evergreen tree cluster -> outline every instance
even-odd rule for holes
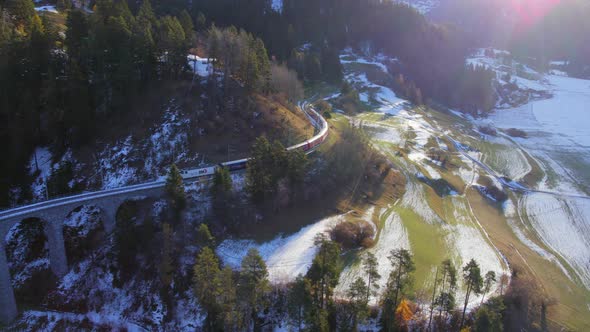
[[[240,272],[235,272],[229,267],[221,267],[219,259],[210,247],[203,247],[197,257],[193,270],[193,279],[194,293],[207,314],[204,329],[208,331],[223,331],[260,330],[263,320],[262,315],[264,310],[269,306],[270,290],[267,268],[257,249],[250,249],[242,261]]]
[[[194,30],[208,31],[206,46],[208,53],[223,76],[224,100],[231,105],[230,85],[235,82],[253,92],[284,92],[290,100],[298,99],[302,90],[292,75],[293,70],[299,78],[311,81],[322,80],[337,83],[343,79],[339,55],[341,49],[350,46],[365,53],[381,52],[400,59],[402,64],[394,74],[402,73],[406,82],[400,90],[418,105],[433,98],[458,107],[487,109],[491,103],[487,74],[478,69],[465,68],[464,61],[468,46],[457,30],[451,27],[432,24],[411,7],[387,1],[361,0],[331,1],[303,0],[285,0],[282,12],[274,11],[270,0],[242,1],[227,0],[175,1],[134,2],[123,0],[98,0],[94,4],[92,13],[74,9],[67,12],[65,38],[60,37],[59,29],[47,15],[37,16],[32,0],[3,0],[0,4],[0,121],[0,135],[6,143],[0,152],[6,159],[0,170],[2,175],[0,204],[7,205],[10,185],[25,183],[23,168],[35,145],[53,143],[61,149],[83,144],[94,138],[97,121],[123,113],[130,107],[131,96],[141,96],[150,82],[180,78],[186,69],[186,54],[194,39]],[[209,91],[211,106],[218,99],[213,92]],[[279,63],[285,63],[290,69],[282,68]],[[210,79],[211,86],[215,87],[216,80]]]
[[[228,28],[222,29],[212,26],[208,32],[208,40],[207,45],[209,56],[213,59],[215,65],[223,70],[224,87],[227,91],[231,79],[239,81],[248,89],[253,91],[266,92],[270,91],[270,63],[265,45],[262,40],[243,30],[238,30],[233,26]]]
[[[344,256],[340,245],[321,233],[315,237],[316,253],[307,272],[288,284],[271,285],[267,266],[257,249],[249,249],[236,270],[224,264],[215,249],[217,242],[206,224],[200,224],[196,231],[190,233],[197,250],[194,263],[188,271],[178,270],[180,253],[187,240],[183,235],[183,228],[168,222],[169,218],[164,218],[161,227],[150,219],[137,220],[139,202],[131,202],[120,211],[114,241],[113,286],[121,288],[139,275],[149,273],[155,277],[165,306],[166,322],[174,318],[174,306],[178,296],[190,288],[205,316],[203,331],[258,331],[288,323],[287,327],[300,331],[356,331],[371,318],[381,331],[406,331],[410,330],[457,331],[465,329],[476,331],[547,330],[547,310],[551,303],[527,278],[514,271],[510,286],[506,276],[500,277],[500,294],[483,301],[496,283],[496,274],[490,270],[483,276],[479,265],[475,260],[469,260],[459,271],[448,258],[437,269],[430,304],[414,286],[415,267],[414,258],[410,251],[403,249],[391,250],[387,262],[381,262],[370,251],[359,256],[360,273],[342,293],[335,294],[344,265]],[[456,298],[461,283],[465,291],[459,310]],[[380,264],[390,264],[388,275],[380,275]],[[470,312],[465,311],[467,303],[477,303],[476,308]],[[274,264],[290,266],[291,262],[275,262]]]
[[[456,95],[454,87],[462,82],[465,57],[470,45],[459,30],[451,26],[432,24],[413,8],[391,1],[357,0],[335,1],[300,0],[284,0],[282,13],[272,11],[270,1],[238,2],[230,0],[207,0],[193,5],[193,17],[200,13],[206,13],[209,20],[221,26],[235,25],[263,38],[271,55],[280,61],[287,61],[289,67],[297,72],[300,78],[338,82],[342,79],[342,68],[338,55],[341,49],[351,46],[362,52],[371,54],[381,52],[401,60],[402,65],[401,72],[420,90],[420,99],[434,99],[451,103]]]
[[[79,10],[67,11],[65,39],[58,25],[45,13],[41,17],[35,12],[33,0],[10,0],[0,2],[0,137],[4,143],[0,149],[3,159],[0,168],[0,205],[7,205],[10,185],[25,183],[23,168],[35,145],[53,143],[63,151],[68,147],[82,145],[91,140],[95,132],[97,120],[122,114],[128,110],[131,96],[141,95],[151,81],[178,78],[186,68],[186,54],[194,33],[192,19],[186,11],[179,11],[179,16],[156,16],[148,0],[143,1],[133,14],[125,0],[97,0],[92,14]]]
[[[455,90],[451,98],[452,104],[461,109],[475,115],[491,111],[495,105],[496,99],[494,88],[492,89],[496,75],[493,71],[483,66],[471,65],[467,65],[461,72],[461,77],[458,81],[458,83],[454,88]]]
[[[246,182],[247,180],[247,190],[255,201],[260,202],[267,198],[282,199],[278,197],[290,196],[296,185],[301,184],[304,176],[307,163],[307,156],[303,151],[299,150],[287,151],[283,145],[278,141],[270,142],[264,137],[259,137],[252,149],[251,158],[248,162]]]

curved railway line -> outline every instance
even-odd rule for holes
[[[154,181],[112,189],[83,193],[44,201],[0,211],[0,323],[10,323],[18,314],[4,244],[5,236],[13,226],[25,219],[36,218],[43,222],[48,244],[51,270],[59,277],[63,276],[69,271],[63,236],[63,222],[70,212],[83,205],[94,205],[102,211],[102,220],[105,231],[110,234],[116,227],[116,213],[120,205],[127,201],[139,198],[152,197],[162,197],[165,193],[166,179],[162,178]],[[287,148],[288,151],[300,150],[308,154],[316,150],[327,138],[329,131],[328,123],[322,116],[306,103],[302,103],[300,108],[315,129],[316,133],[312,138],[293,146]],[[245,158],[207,167],[191,169],[181,171],[184,182],[188,183],[211,177],[219,167],[227,167],[231,173],[245,169],[250,158]]]

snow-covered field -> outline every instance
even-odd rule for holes
[[[587,196],[590,192],[590,146],[590,80],[572,78],[561,72],[538,73],[526,66],[516,63],[512,65],[536,80],[517,77],[516,83],[519,87],[537,90],[545,93],[546,98],[533,98],[521,106],[495,110],[489,117],[472,121],[499,129],[517,128],[526,132],[527,138],[494,139],[494,143],[502,144],[501,152],[483,158],[488,164],[501,173],[515,179],[521,178],[530,165],[522,156],[525,152],[537,163],[543,175],[541,180],[533,189],[549,192],[554,194],[535,193],[527,194],[518,203],[517,209],[529,220],[531,228],[546,245],[556,254],[562,257],[574,270],[584,285],[590,289],[590,209],[590,199],[578,198],[558,195],[562,193],[568,195]],[[502,69],[498,65],[498,59],[487,58],[481,51],[469,61],[490,66],[500,74]],[[534,243],[527,239],[522,242],[549,259],[555,260],[552,253],[546,253]],[[517,234],[524,236],[520,230],[514,230]]]
[[[239,268],[241,261],[250,248],[257,248],[267,265],[271,282],[278,283],[283,283],[292,281],[299,275],[305,275],[310,266],[317,251],[317,247],[314,242],[315,237],[319,234],[325,234],[339,223],[344,220],[345,215],[338,215],[332,217],[326,218],[303,228],[294,234],[287,236],[280,235],[271,241],[259,244],[254,241],[245,239],[239,240],[229,239],[222,242],[216,250],[218,255],[222,258],[225,263],[234,268]]]
[[[368,58],[352,54],[348,49],[343,56],[346,77],[356,89],[366,94],[374,108],[374,112],[363,114],[350,120],[363,124],[376,142],[383,142],[397,146],[407,146],[410,150],[407,159],[396,159],[408,179],[405,196],[378,211],[381,226],[373,248],[353,252],[358,258],[344,268],[335,295],[343,297],[351,283],[359,276],[363,276],[361,260],[365,251],[376,254],[379,262],[378,268],[382,278],[379,282],[382,291],[392,267],[387,257],[393,249],[405,248],[417,255],[424,255],[424,240],[417,238],[411,241],[414,230],[405,226],[414,223],[440,229],[439,240],[445,248],[433,248],[433,250],[449,250],[435,255],[452,258],[458,268],[473,258],[477,260],[483,272],[495,271],[498,276],[508,273],[508,268],[502,256],[490,242],[482,228],[472,215],[464,197],[449,196],[451,200],[456,200],[452,212],[453,223],[440,217],[429,204],[425,185],[418,177],[423,176],[420,169],[425,170],[431,179],[441,179],[441,167],[428,158],[429,141],[437,141],[445,150],[447,146],[439,142],[444,133],[431,120],[428,115],[417,111],[406,101],[396,96],[390,88],[371,82],[357,65],[370,66],[386,73],[385,61],[392,60],[379,57]],[[238,269],[242,259],[250,248],[257,248],[268,265],[271,281],[277,283],[292,281],[297,275],[307,273],[317,249],[313,240],[317,234],[325,233],[347,217],[340,215],[318,221],[290,235],[279,235],[271,241],[260,243],[247,239],[226,239],[216,251],[226,264]],[[372,224],[376,222],[373,218],[374,207],[366,210],[362,219]],[[475,178],[474,169],[459,169],[470,182]],[[416,287],[430,287],[433,283],[434,273],[425,277],[424,284]],[[417,219],[408,220],[408,215],[398,213],[397,209],[413,211]],[[431,265],[421,267],[422,271],[434,271],[439,261]],[[470,306],[479,305],[480,298],[473,300]],[[374,304],[378,300],[377,296],[370,299]],[[417,257],[418,261],[423,261],[422,257]]]
[[[575,270],[586,287],[590,289],[590,199],[566,199],[553,195],[537,193],[525,196],[521,203],[530,221],[540,238],[553,250],[560,254]]]
[[[449,196],[441,198],[443,207],[442,213],[431,205],[425,184],[418,178],[426,176],[434,180],[442,180],[445,172],[461,179],[467,187],[472,186],[481,174],[487,174],[496,186],[502,187],[500,175],[516,181],[522,180],[537,167],[546,174],[537,189],[585,195],[584,187],[577,185],[579,172],[586,170],[561,157],[565,153],[575,155],[574,161],[586,166],[590,161],[588,155],[589,117],[584,117],[585,108],[590,104],[590,82],[553,75],[541,75],[526,66],[519,66],[518,70],[530,78],[516,77],[513,82],[529,94],[528,104],[515,109],[498,111],[485,120],[470,119],[474,125],[470,130],[459,122],[440,124],[431,114],[415,108],[389,88],[370,81],[367,74],[358,69],[368,66],[387,75],[386,63],[396,59],[357,56],[348,49],[342,57],[346,77],[359,92],[363,102],[373,107],[373,113],[360,115],[352,120],[363,125],[371,135],[373,140],[408,149],[407,157],[394,160],[408,178],[405,196],[379,212],[382,222],[375,246],[366,250],[376,255],[379,261],[380,285],[383,286],[391,270],[388,257],[392,249],[406,248],[416,255],[425,255],[422,239],[416,239],[412,223],[424,223],[440,230],[439,238],[445,245],[432,250],[444,250],[441,256],[451,258],[458,268],[473,258],[478,262],[483,273],[495,271],[498,281],[503,274],[509,275],[510,268],[504,256],[492,242],[465,195],[452,192]],[[572,198],[540,194],[526,194],[514,207],[512,199],[502,205],[506,219],[522,242],[544,258],[555,264],[570,278],[576,278],[590,288],[590,220],[587,216],[590,211],[590,199]],[[297,275],[306,273],[317,250],[313,240],[317,234],[325,233],[347,217],[339,214],[316,222],[291,235],[279,235],[270,242],[259,243],[246,239],[227,239],[218,247],[217,252],[228,265],[237,268],[250,247],[257,248],[268,265],[271,282],[278,283],[292,281]],[[463,164],[454,170],[446,169],[428,157],[428,152],[434,140],[443,151],[450,151],[442,141],[444,137],[463,148],[468,156],[485,164],[492,169],[492,174],[463,154],[455,153],[455,157]],[[363,274],[362,267],[358,258],[345,267],[336,290],[337,296],[343,296],[352,281]],[[529,138],[514,138],[501,133],[495,137],[480,137],[475,128],[480,125],[488,125],[500,129],[518,128],[526,131]],[[427,289],[433,282],[434,276],[427,276],[420,287]],[[517,209],[530,224],[514,221]],[[366,210],[363,219],[372,223],[373,208]],[[396,209],[409,210],[417,216],[415,220],[405,214],[398,213]],[[541,247],[537,238],[530,237],[530,231],[536,232],[547,247]],[[476,297],[468,304],[471,309],[479,304],[482,297]],[[422,267],[422,271],[434,271],[438,262]],[[481,150],[470,147],[481,141]],[[365,249],[354,253],[361,259]],[[499,282],[487,296],[498,291]],[[460,286],[457,297],[461,298],[464,292]],[[376,303],[378,297],[371,297],[371,302]],[[574,277],[570,272],[570,266],[576,272]],[[423,257],[417,257],[417,261],[423,262]],[[542,96],[553,98],[541,100]]]
[[[378,238],[375,246],[367,250],[378,258],[378,273],[383,277],[375,283],[379,286],[378,296],[371,296],[370,302],[374,304],[378,303],[380,296],[384,290],[388,277],[392,270],[392,266],[388,258],[392,250],[401,249],[411,250],[410,244],[407,231],[403,225],[401,219],[397,213],[392,211],[381,214],[385,221]],[[362,276],[362,265],[359,263],[346,266],[342,272],[337,286],[334,293],[338,296],[344,297],[351,284],[360,276]],[[358,255],[362,258],[364,255]]]
[[[399,202],[390,202],[402,208],[413,211],[422,221],[435,227],[440,227],[443,241],[449,251],[442,256],[451,257],[458,267],[463,265],[474,257],[480,265],[483,272],[494,271],[498,277],[509,272],[506,260],[491,243],[487,235],[471,211],[466,199],[456,193],[452,193],[449,206],[452,217],[442,218],[431,206],[426,195],[425,186],[418,178],[422,176],[421,170],[427,171],[429,179],[440,179],[444,170],[427,156],[432,141],[436,142],[443,150],[447,151],[447,146],[439,140],[449,134],[448,128],[442,127],[428,114],[415,109],[406,101],[397,97],[391,89],[380,86],[368,80],[366,75],[359,71],[357,66],[350,72],[349,65],[353,64],[373,65],[376,69],[384,70],[382,64],[388,59],[378,59],[354,56],[347,52],[343,62],[347,77],[357,89],[368,88],[391,92],[374,99],[379,105],[372,111],[386,115],[380,118],[370,114],[358,116],[357,121],[361,121],[374,140],[388,143],[397,146],[409,148],[407,159],[397,159],[409,179],[404,196]],[[404,228],[404,223],[422,222],[411,220],[404,220],[394,211],[390,211],[386,218],[375,247],[368,250],[377,255],[380,261],[379,267],[382,277],[386,279],[390,268],[386,257],[392,249],[401,247],[406,248],[418,255],[424,255],[423,249],[412,250],[425,244],[421,243],[413,243],[409,240],[414,230]],[[337,290],[342,294],[349,283],[362,274],[360,263],[345,267]],[[466,165],[452,171],[469,186],[476,178],[476,170],[468,167],[471,163],[465,156],[457,155],[458,159]],[[516,178],[521,177],[530,171],[530,167],[519,151],[512,153],[505,150],[506,157],[511,158],[519,155],[521,162],[519,166],[511,175]],[[427,278],[424,286],[434,283]],[[436,266],[427,266],[426,270],[434,270]],[[389,106],[393,104],[400,106],[392,110]],[[477,298],[470,306],[479,305]],[[474,155],[480,155],[475,152],[470,153]]]
[[[481,160],[483,162],[500,174],[516,181],[520,180],[532,171],[532,167],[523,152],[519,149],[515,149],[507,139],[503,137],[490,137],[485,144],[491,148],[482,155]]]

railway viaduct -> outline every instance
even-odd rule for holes
[[[101,218],[104,230],[108,234],[114,231],[116,223],[116,214],[119,208],[124,202],[149,197],[157,198],[163,196],[165,184],[164,180],[151,183],[117,189],[85,194],[43,202],[11,210],[0,212],[0,322],[6,323],[12,321],[18,314],[4,245],[4,240],[9,230],[22,220],[33,218],[39,219],[43,224],[47,240],[51,270],[57,277],[63,277],[68,271],[68,264],[63,235],[63,222],[70,213],[77,208],[84,205],[90,205],[98,207],[101,211]]]
[[[114,231],[116,224],[116,215],[120,206],[127,201],[151,197],[155,198],[162,197],[165,193],[165,179],[160,179],[156,181],[119,188],[80,194],[37,203],[7,210],[0,211],[0,323],[9,323],[17,317],[18,312],[4,245],[5,238],[10,229],[23,220],[34,218],[39,219],[43,223],[49,250],[50,268],[57,277],[62,277],[69,271],[63,236],[63,222],[70,213],[77,208],[84,205],[91,205],[97,207],[101,210],[104,230],[108,234]],[[319,132],[309,140],[289,148],[290,150],[313,145],[315,148],[303,151],[310,153],[320,144],[324,141],[328,133],[328,124],[325,119],[314,110],[303,104],[301,108],[311,123]],[[185,182],[194,182],[206,176],[210,176],[212,167],[204,169],[194,169],[183,172],[183,178]]]

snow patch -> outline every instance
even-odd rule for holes
[[[311,225],[304,227],[298,232],[287,237],[280,235],[271,241],[259,244],[252,240],[243,239],[241,240],[235,240],[229,239],[222,242],[218,247],[216,251],[225,264],[237,269],[250,248],[254,248],[258,249],[268,268],[269,274],[269,280],[274,283],[284,283],[292,281],[299,275],[303,275],[307,273],[317,252],[317,247],[314,242],[316,236],[323,233],[327,234],[331,229],[344,220],[345,215],[338,215],[323,219]]]
[[[483,276],[489,271],[495,271],[497,282],[491,289],[493,290],[485,297],[488,298],[493,295],[500,285],[499,281],[502,274],[507,274],[508,272],[502,265],[497,253],[486,241],[479,230],[467,225],[459,224],[457,225],[446,225],[445,227],[448,231],[447,236],[447,240],[450,246],[454,247],[460,258],[460,262],[455,262],[456,265],[461,267],[468,263],[471,259],[475,259],[479,265]],[[473,297],[468,305],[470,309],[476,307],[481,302],[481,297]],[[464,298],[464,291],[458,290],[457,298]]]
[[[376,283],[380,286],[376,296],[370,296],[370,303],[374,305],[377,304],[385,288],[388,277],[392,270],[392,266],[388,258],[392,250],[401,249],[411,250],[408,234],[399,215],[393,211],[386,212],[387,216],[377,242],[375,246],[365,251],[375,255],[378,260],[377,272],[381,275],[381,279]],[[363,271],[362,264],[359,262],[355,264],[346,266],[342,272],[337,286],[335,290],[335,294],[340,297],[344,297],[351,284],[359,277],[365,277]],[[363,254],[359,252],[359,257],[364,258]]]
[[[527,195],[523,199],[523,205],[526,209],[526,214],[541,238],[547,245],[562,256],[575,270],[586,287],[590,289],[590,200],[567,198],[562,198],[552,195],[536,193]]]
[[[202,58],[196,55],[191,54],[187,56],[188,63],[190,67],[193,71],[195,73],[201,77],[207,77],[212,74],[214,69],[213,64],[214,59],[208,58]]]
[[[56,10],[55,6],[47,5],[45,6],[43,6],[35,7],[35,10],[39,12],[45,12],[58,13],[57,8]]]

